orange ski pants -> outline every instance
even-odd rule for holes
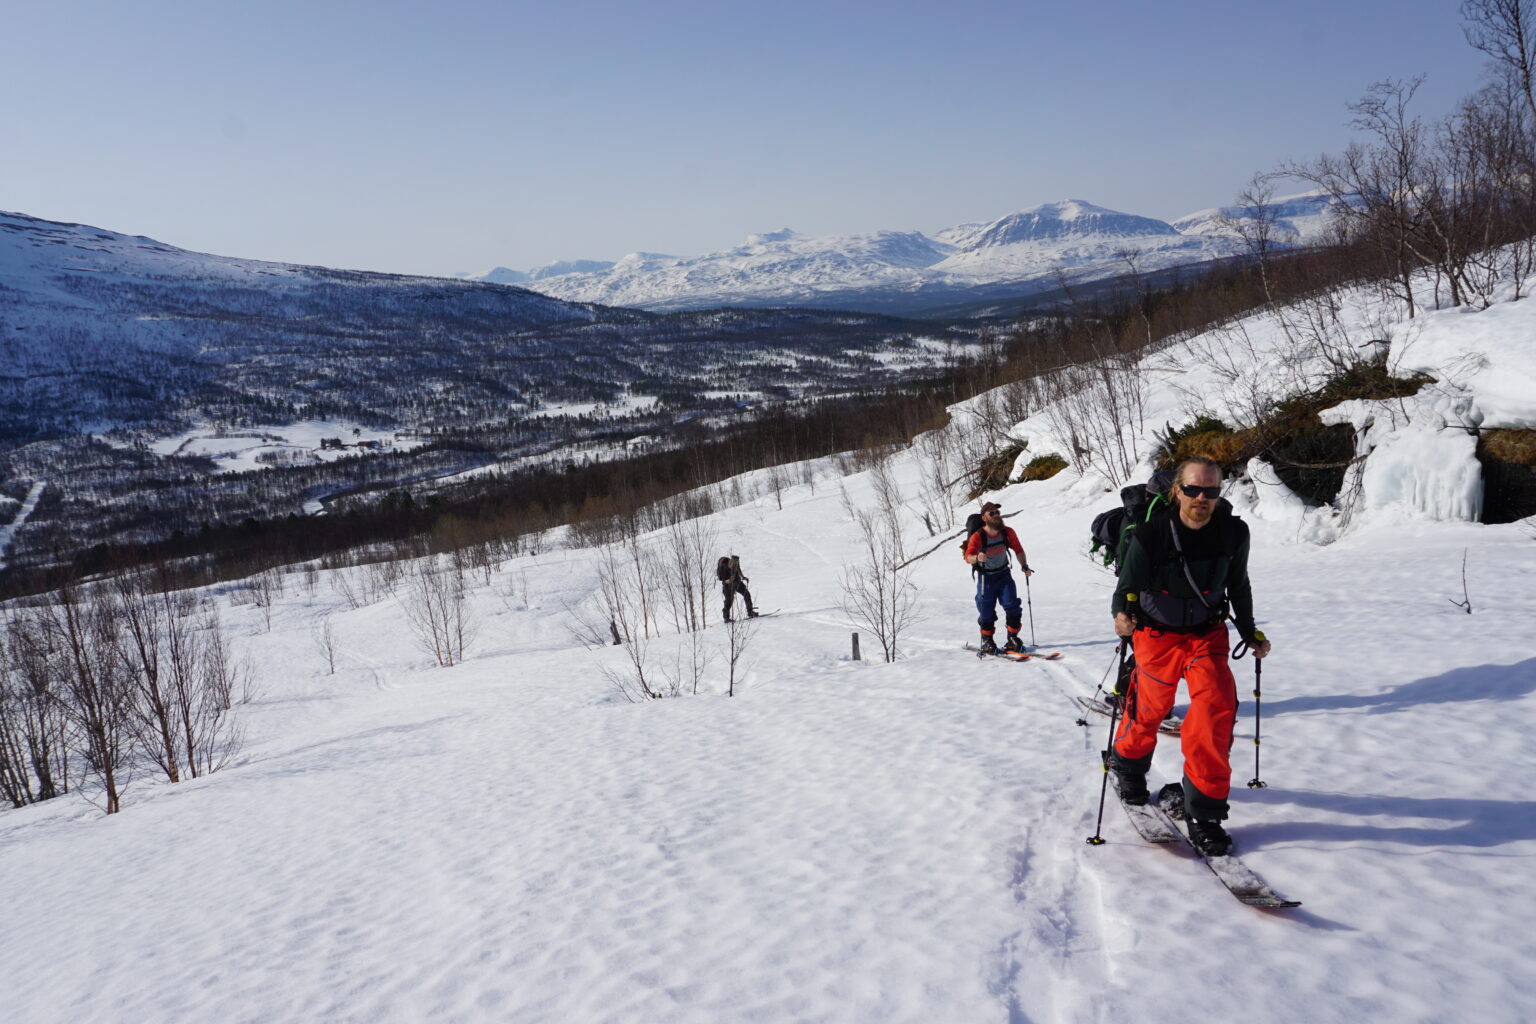
[[[1229,643],[1227,627],[1223,622],[1203,633],[1183,634],[1140,628],[1133,635],[1135,666],[1124,716],[1116,734],[1115,751],[1126,760],[1149,758],[1157,743],[1157,728],[1174,705],[1179,678],[1185,678],[1191,706],[1180,729],[1185,775],[1203,795],[1222,801],[1230,794],[1230,755],[1237,704],[1235,679],[1228,663]]]

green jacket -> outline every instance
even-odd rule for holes
[[[1189,572],[1202,592],[1197,596],[1185,571],[1170,528],[1177,516],[1177,509],[1162,510],[1135,528],[1128,544],[1112,600],[1112,612],[1131,614],[1150,627],[1189,632],[1213,624],[1228,608],[1241,637],[1251,640],[1256,630],[1248,568],[1250,537],[1247,524],[1231,513],[1230,505],[1222,500],[1209,524],[1199,531],[1187,531],[1184,542],[1187,550],[1191,533],[1202,534],[1194,539],[1197,550],[1187,560]]]

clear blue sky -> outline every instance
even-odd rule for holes
[[[0,209],[96,225],[223,255],[434,275],[655,250],[687,256],[736,244],[748,233],[788,227],[810,234],[940,228],[1068,197],[1165,220],[1230,200],[1253,172],[1347,143],[1346,105],[1375,80],[1429,73],[1418,109],[1434,118],[1479,84],[1483,59],[1463,41],[1456,0],[1299,0],[1281,5],[1228,0],[948,2],[492,0],[341,1],[5,0],[0,6]]]

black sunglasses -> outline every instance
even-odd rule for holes
[[[1221,489],[1220,485],[1207,487],[1185,484],[1180,484],[1179,489],[1184,495],[1190,498],[1203,497],[1214,500],[1220,497]]]

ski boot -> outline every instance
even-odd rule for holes
[[[994,655],[998,653],[998,649],[991,635],[983,635],[980,642],[979,649],[980,653],[988,655]]]
[[[1150,796],[1145,772],[1131,771],[1124,771],[1111,767],[1110,774],[1118,796],[1123,803],[1133,806],[1143,806],[1148,803]]]
[[[1106,758],[1105,765],[1109,773],[1117,794],[1123,803],[1133,806],[1144,806],[1150,801],[1150,794],[1147,783],[1147,772],[1151,757],[1132,760],[1123,759],[1114,749],[1105,752]]]
[[[1026,649],[1016,634],[1010,634],[1005,643],[1003,650],[1010,653],[1024,653]]]
[[[1191,844],[1206,857],[1223,857],[1231,850],[1232,838],[1224,829],[1219,821],[1203,821],[1190,819],[1187,824]]]

